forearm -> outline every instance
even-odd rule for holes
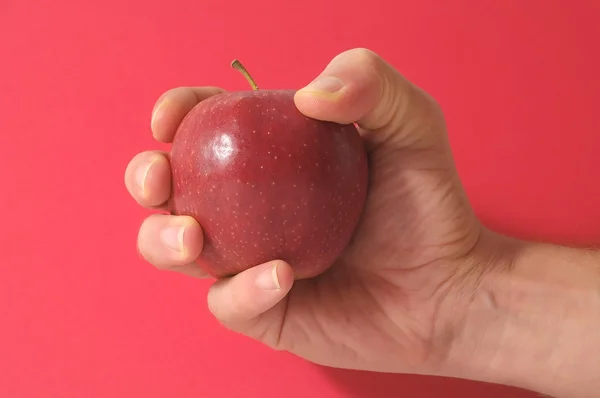
[[[482,278],[462,327],[463,355],[471,353],[469,370],[476,379],[521,387],[560,398],[588,398],[600,396],[600,252],[591,250],[575,249],[536,243],[518,243],[513,253],[506,256],[503,264],[492,267]]]

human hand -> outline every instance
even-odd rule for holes
[[[500,304],[480,297],[483,282],[489,285],[488,275],[498,276],[510,272],[523,243],[498,236],[481,225],[474,214],[456,172],[441,110],[431,97],[405,79],[380,57],[368,50],[354,49],[343,53],[334,58],[315,82],[297,93],[295,99],[298,109],[309,117],[341,123],[357,122],[368,151],[370,166],[370,188],[364,212],[351,244],[330,270],[315,278],[294,281],[292,266],[279,259],[254,267],[233,277],[216,281],[209,290],[208,303],[210,311],[228,328],[258,340],[275,349],[286,350],[315,363],[335,367],[378,371],[453,376],[487,380],[488,363],[494,363],[496,344],[504,343],[502,331],[511,321],[494,315],[494,332],[489,334],[486,323]],[[140,253],[155,266],[199,277],[207,277],[194,262],[202,250],[202,227],[190,217],[155,214],[148,217],[140,227],[138,243]],[[138,154],[129,164],[125,177],[128,190],[141,206],[164,210],[170,194],[171,176],[167,154],[155,150]],[[162,95],[153,111],[152,132],[157,141],[170,142],[183,118],[199,101],[223,91],[220,87],[176,88]],[[479,338],[487,344],[483,350],[473,341],[465,342],[465,336]],[[507,376],[506,382],[519,383]]]
[[[466,260],[480,239],[482,228],[472,212],[454,167],[441,111],[433,99],[406,80],[380,57],[367,50],[357,49],[338,55],[314,84],[298,92],[295,99],[298,109],[309,117],[341,123],[357,122],[368,149],[371,170],[369,194],[363,216],[352,243],[330,271],[315,279],[294,281],[292,268],[282,260],[260,265],[231,278],[217,281],[210,290],[208,301],[213,314],[231,329],[257,339],[274,348],[290,351],[316,363],[337,367],[402,372],[437,373],[443,365],[452,344],[453,323],[463,309],[457,299],[475,284],[465,279],[481,271],[465,269]],[[202,249],[202,228],[192,218],[153,214],[142,225],[139,236],[139,250],[148,261],[159,267],[174,269],[198,276],[204,274],[193,262]],[[170,169],[166,155],[153,151],[138,154],[128,167],[126,183],[131,193],[142,206],[162,207],[170,194]],[[154,135],[159,141],[170,142],[182,118],[199,101],[222,90],[215,88],[179,88],[165,93],[156,105],[152,127]]]

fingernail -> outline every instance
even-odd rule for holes
[[[164,229],[160,231],[160,237],[162,241],[165,245],[171,249],[179,252],[183,252],[185,227],[177,226],[171,226]]]
[[[318,92],[322,93],[333,94],[338,92],[342,89],[344,85],[342,81],[338,78],[333,76],[324,76],[318,78],[299,91],[312,92]]]
[[[142,194],[145,195],[145,182],[148,174],[156,159],[151,159],[138,167],[135,174],[135,180],[138,187]]]
[[[158,119],[159,118],[161,109],[166,102],[166,98],[157,103],[153,110],[151,118],[151,129],[154,134],[155,132],[155,124]]]
[[[279,281],[277,272],[278,264],[277,262],[276,264],[260,273],[257,278],[256,282],[259,287],[265,290],[277,290],[281,288]]]

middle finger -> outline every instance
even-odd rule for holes
[[[170,164],[165,154],[159,151],[146,151],[138,154],[131,160],[126,169],[125,176],[125,185],[132,196],[140,205],[150,208],[157,208],[163,206],[170,197],[171,189],[171,173]]]

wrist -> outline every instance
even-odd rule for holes
[[[582,398],[597,396],[600,389],[600,263],[600,254],[596,252],[535,243],[528,243],[495,236],[482,244],[488,246],[473,255],[482,270],[475,286],[475,292],[470,298],[467,312],[457,328],[457,337],[452,358],[453,368],[459,370],[456,376],[525,388],[557,397]]]

